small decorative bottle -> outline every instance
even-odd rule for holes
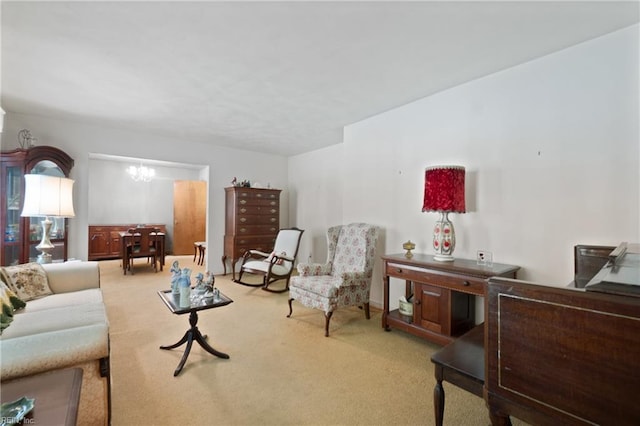
[[[191,269],[187,268],[182,268],[181,275],[179,280],[180,296],[180,307],[189,307],[191,303],[190,302],[191,278],[190,280]]]

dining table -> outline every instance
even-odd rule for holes
[[[123,231],[119,232],[121,245],[120,251],[120,255],[122,262],[122,266],[125,273],[130,262],[128,247],[133,244],[134,238],[140,235],[135,232]],[[161,272],[165,263],[165,233],[157,231],[149,234],[156,237],[157,247],[160,270]]]

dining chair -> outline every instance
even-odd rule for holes
[[[147,263],[151,260],[155,272],[157,272],[157,266],[160,254],[158,248],[157,233],[160,231],[154,227],[138,227],[136,228],[130,228],[128,232],[131,236],[131,241],[126,248],[127,252],[126,256],[128,260],[128,264],[125,270],[125,276],[128,269],[133,276],[133,260],[136,258],[147,258]]]
[[[194,253],[193,262],[198,264],[196,265],[203,265],[206,249],[207,243],[204,241],[197,241],[193,243],[194,247]]]

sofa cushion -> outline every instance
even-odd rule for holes
[[[18,337],[29,336],[40,334],[49,333],[72,328],[95,324],[107,324],[107,320],[105,308],[102,303],[87,303],[78,305],[38,310],[31,312],[25,312],[14,315],[12,327],[5,330],[1,337],[2,341]]]
[[[26,301],[53,294],[49,286],[46,273],[40,264],[36,263],[29,263],[13,266],[8,266],[0,268],[0,273],[6,283],[21,300]]]
[[[20,314],[38,311],[48,309],[66,307],[84,304],[103,304],[103,297],[100,289],[88,289],[79,291],[66,293],[56,294],[30,301],[28,303],[25,309],[19,312]]]
[[[45,264],[42,266],[46,273],[49,286],[55,294],[71,292],[92,288],[100,288],[100,274],[99,263],[96,261],[68,261],[70,262]]]
[[[24,308],[26,304],[16,296],[14,292],[8,287],[2,279],[0,279],[0,320],[0,335],[2,335],[3,331],[11,324],[15,310]]]
[[[96,360],[109,356],[108,333],[108,324],[104,322],[99,324],[93,324],[44,333],[13,338],[0,340],[0,351],[2,355],[1,371],[2,379],[5,380],[59,368],[64,368],[84,362]]]

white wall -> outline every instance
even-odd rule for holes
[[[289,163],[289,176],[295,176],[290,184],[290,210],[289,214],[292,226],[297,226],[305,231],[300,243],[298,259],[305,262],[310,258],[316,262],[325,262],[327,253],[326,232],[328,227],[342,223],[343,213],[342,209],[344,192],[343,150],[344,146],[341,144],[293,157]]]
[[[153,168],[156,176],[149,182],[133,181],[125,170],[131,165],[139,166],[139,162],[126,162],[101,159],[90,159],[89,178],[89,185],[90,189],[88,203],[89,207],[88,220],[90,224],[140,224],[161,223],[170,226],[173,221],[173,183],[177,180],[199,180],[199,170],[192,168],[166,167],[155,165],[146,165]]]
[[[7,113],[3,132],[2,150],[17,148],[17,132],[26,127],[38,141],[38,145],[50,145],[60,148],[76,161],[69,177],[75,179],[74,192],[74,204],[76,217],[69,221],[70,242],[69,247],[69,257],[87,260],[88,246],[89,194],[104,196],[109,202],[116,202],[120,196],[117,192],[103,192],[105,187],[91,188],[89,176],[89,154],[103,154],[208,166],[209,174],[198,178],[209,181],[207,235],[208,246],[207,255],[207,267],[215,273],[222,273],[222,263],[224,228],[224,187],[229,186],[234,176],[241,180],[248,179],[253,182],[270,182],[272,187],[284,189],[281,195],[281,224],[288,227],[287,161],[285,157],[232,149],[118,129],[56,120],[35,116]]]
[[[297,213],[295,225],[312,230],[303,249],[309,251],[308,240],[321,238],[328,224],[368,221],[384,228],[380,253],[399,253],[403,242],[410,239],[416,243],[416,252],[432,253],[430,240],[437,213],[421,213],[424,169],[428,165],[459,164],[467,168],[466,196],[468,213],[451,215],[458,237],[455,256],[475,259],[477,249],[493,251],[494,262],[521,265],[520,278],[561,286],[571,282],[573,271],[573,246],[578,243],[616,245],[621,241],[640,242],[639,197],[640,191],[638,109],[638,25],[451,89],[346,127],[343,145],[294,157],[289,162],[290,191],[300,194],[290,208]],[[382,306],[381,264],[373,277],[372,304]],[[323,183],[327,171],[317,165],[332,165],[334,187],[342,187],[342,197]],[[392,290],[392,306],[404,289],[397,284]],[[325,207],[336,206],[328,215]]]

